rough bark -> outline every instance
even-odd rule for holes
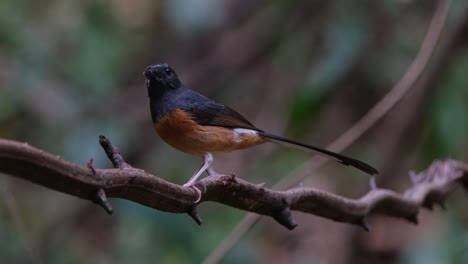
[[[113,212],[107,197],[127,199],[155,209],[172,213],[186,213],[193,217],[196,222],[201,224],[201,220],[196,211],[197,204],[208,201],[217,202],[243,210],[273,217],[277,222],[291,230],[297,225],[291,215],[291,210],[300,211],[324,217],[336,221],[358,225],[367,230],[366,220],[369,215],[380,214],[404,219],[417,224],[417,214],[421,207],[431,208],[436,204],[442,205],[447,195],[459,185],[466,187],[468,182],[468,165],[457,160],[436,161],[425,171],[410,176],[413,185],[402,194],[389,190],[377,188],[371,181],[370,191],[359,199],[351,199],[313,188],[299,187],[283,191],[276,191],[257,184],[250,183],[233,175],[206,177],[195,184],[202,192],[201,202],[194,204],[198,194],[193,190],[164,180],[126,163],[116,147],[104,136],[100,136],[99,142],[116,169],[94,169],[91,161],[85,166],[78,165],[24,143],[0,139],[0,171],[79,198],[90,200],[102,206],[109,213]]]

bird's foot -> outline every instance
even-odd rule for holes
[[[193,188],[192,189],[197,193],[198,197],[196,201],[193,203],[197,203],[201,200],[202,194],[201,190],[192,183],[189,182],[183,185],[183,187]]]

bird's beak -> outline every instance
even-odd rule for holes
[[[154,77],[153,71],[152,73],[150,70],[147,70],[143,72],[143,76],[144,74],[146,78],[147,76],[148,79]]]

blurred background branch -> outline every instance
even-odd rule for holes
[[[434,52],[447,18],[451,0],[439,0],[437,6],[426,33],[425,37],[415,58],[402,77],[392,89],[361,118],[340,136],[327,146],[327,148],[337,152],[341,152],[352,144],[372,127],[400,101],[410,90],[421,76]],[[239,223],[223,240],[211,253],[204,262],[211,263],[215,263],[221,260],[253,225],[257,224],[257,220],[260,216],[246,215]],[[302,164],[295,169],[273,187],[278,189],[290,188],[304,179],[307,175],[325,165],[329,161],[319,156],[315,156]],[[401,115],[410,115],[411,112],[408,112]],[[408,116],[406,120],[412,120]],[[389,170],[384,170],[385,174]]]

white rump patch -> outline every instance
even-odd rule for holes
[[[244,139],[246,135],[258,135],[258,132],[254,130],[241,128],[235,128],[237,129],[233,129],[234,133],[234,141],[237,142],[242,142]]]

